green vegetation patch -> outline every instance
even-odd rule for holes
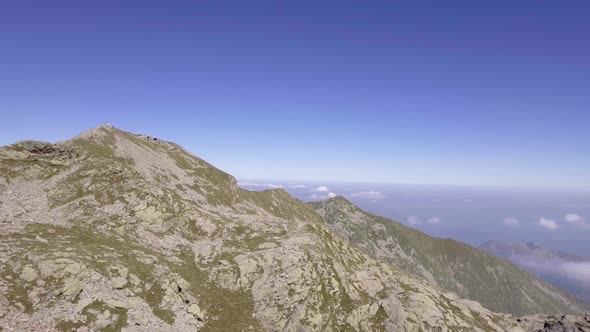
[[[249,291],[245,290],[232,291],[219,287],[216,283],[209,280],[207,273],[196,266],[193,252],[189,249],[185,249],[177,256],[185,263],[181,264],[172,264],[171,269],[181,275],[189,284],[189,290],[194,294],[198,294],[199,302],[199,306],[206,311],[205,327],[201,331],[242,331],[252,329],[256,331],[263,330],[261,323],[252,316],[255,311],[252,297]],[[227,253],[218,257],[217,260],[228,260],[232,263],[234,255]]]
[[[26,284],[13,269],[9,264],[5,264],[0,271],[0,279],[10,281],[10,287],[8,287],[7,292],[4,294],[9,303],[19,303],[24,308],[24,312],[28,314],[33,314],[33,304],[30,299],[28,294],[32,290],[31,286]]]

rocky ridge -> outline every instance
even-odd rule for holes
[[[0,330],[91,331],[104,329],[131,331],[221,331],[379,330],[398,331],[534,331],[537,326],[522,324],[512,316],[489,311],[476,302],[467,300],[408,274],[404,269],[372,257],[329,228],[320,214],[281,190],[251,192],[238,188],[235,179],[173,143],[102,126],[62,143],[24,142],[0,148]]]
[[[309,203],[324,218],[331,229],[371,256],[390,263],[413,275],[427,280],[445,290],[453,292],[462,297],[477,301],[490,310],[520,315],[539,313],[564,313],[577,314],[586,312],[586,308],[573,297],[540,281],[515,265],[465,244],[449,239],[434,238],[414,229],[397,222],[377,216],[362,210],[343,197],[336,197],[325,201]]]

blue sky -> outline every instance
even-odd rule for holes
[[[590,38],[590,3],[583,1],[496,1],[487,3],[418,1],[388,5],[377,2],[251,2],[247,4],[235,2],[61,1],[7,1],[0,6],[0,146],[28,138],[53,141],[67,138],[107,120],[128,131],[148,133],[173,140],[239,178],[363,182],[436,183],[440,184],[567,187],[590,187]]]

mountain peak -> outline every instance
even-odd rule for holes
[[[339,204],[344,204],[355,205],[343,196],[339,195],[323,200],[326,204],[338,203]]]
[[[87,137],[95,134],[102,133],[111,132],[111,133],[115,132],[116,128],[115,127],[111,125],[104,124],[86,130],[81,133],[77,136],[73,138],[80,137]]]
[[[481,245],[479,246],[482,247],[488,247],[495,246],[501,243],[497,242],[499,241],[493,240],[489,240],[487,241]]]
[[[319,201],[309,202],[308,205],[312,206],[315,210],[321,209],[322,211],[326,210],[337,211],[341,211],[352,212],[360,209],[356,205],[343,196],[340,195]],[[323,214],[324,212],[317,211]]]

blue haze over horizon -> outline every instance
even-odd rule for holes
[[[346,198],[363,209],[377,215],[383,216],[420,230],[432,236],[454,239],[477,247],[490,240],[512,243],[520,243],[537,242],[550,249],[567,252],[590,260],[590,242],[586,240],[590,235],[590,195],[584,191],[543,189],[431,185],[313,182],[267,181],[258,180],[241,180],[237,183],[243,188],[250,190],[284,189],[294,196],[304,201],[314,201],[327,199],[339,195]]]

